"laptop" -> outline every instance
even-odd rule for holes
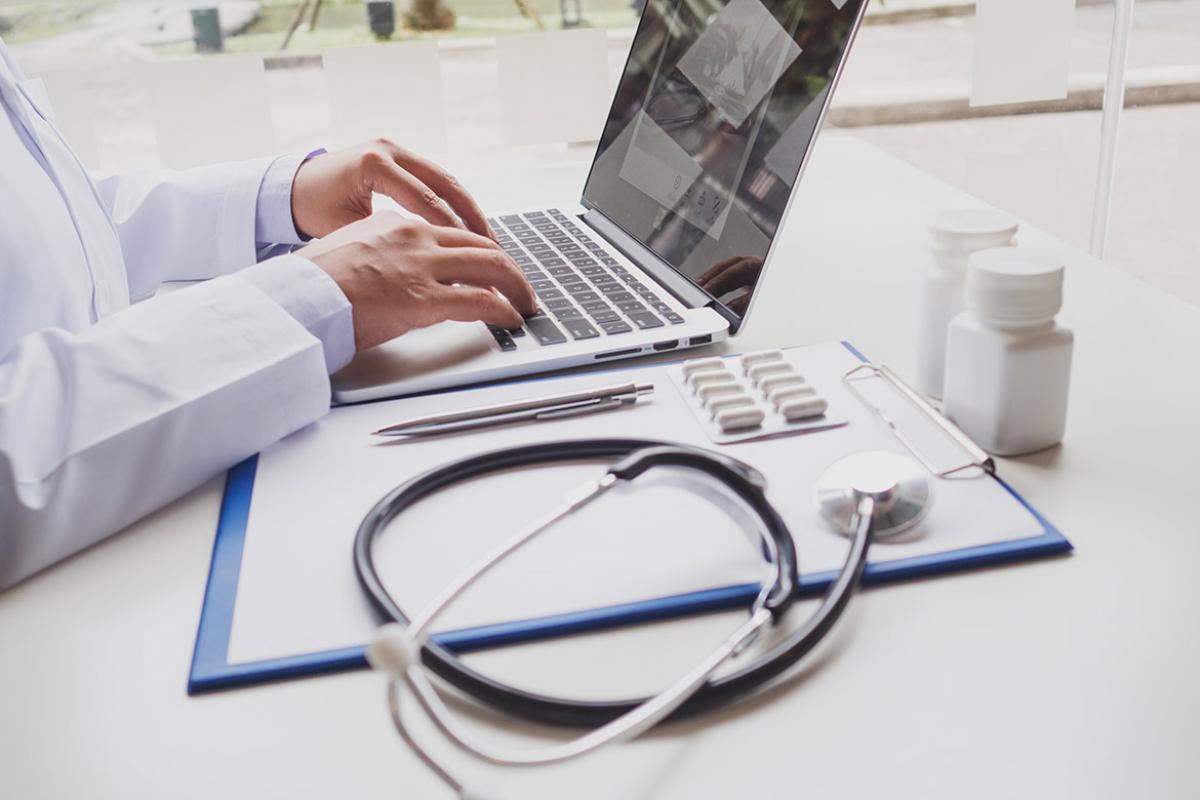
[[[501,244],[525,273],[539,297],[540,308],[520,329],[504,330],[477,323],[447,322],[417,330],[361,353],[332,379],[334,401],[350,404],[703,346],[737,334],[750,314],[776,238],[867,5],[867,0],[649,0],[645,7],[579,201],[518,214],[497,215],[489,220]]]

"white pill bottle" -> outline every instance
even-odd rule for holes
[[[976,251],[1012,244],[1019,225],[1014,218],[1002,212],[985,208],[969,208],[946,211],[938,214],[930,221],[931,246],[929,259],[921,277],[918,305],[919,315],[917,365],[917,388],[928,396],[937,399],[943,397],[943,382],[947,328],[951,320],[964,310],[964,289],[968,257]]]
[[[970,256],[965,288],[966,311],[954,318],[948,328],[943,410],[970,438],[992,454],[1007,456],[1031,453],[1059,443],[1064,435],[1073,344],[1073,332],[1058,325],[1054,319],[1062,304],[1063,263],[1053,255],[1020,247],[1003,247],[978,252]]]

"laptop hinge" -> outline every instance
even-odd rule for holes
[[[583,221],[623,254],[646,272],[688,308],[713,307],[720,312],[720,306],[713,299],[651,251],[626,233],[597,210],[592,209],[579,216]]]

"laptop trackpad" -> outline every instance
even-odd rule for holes
[[[492,337],[480,323],[445,322],[418,329],[357,355],[351,363],[335,375],[338,388],[347,390],[380,385],[411,378],[457,366],[492,351]]]

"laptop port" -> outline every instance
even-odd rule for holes
[[[641,347],[636,347],[634,348],[597,354],[593,357],[597,360],[601,360],[620,357],[630,355],[635,355],[641,352]]]
[[[697,336],[689,338],[689,345],[693,346],[709,344],[712,342],[712,334],[707,334],[705,335]]]
[[[678,346],[679,342],[678,340],[672,340],[670,341],[657,343],[653,345],[654,351],[666,351],[674,349]]]

